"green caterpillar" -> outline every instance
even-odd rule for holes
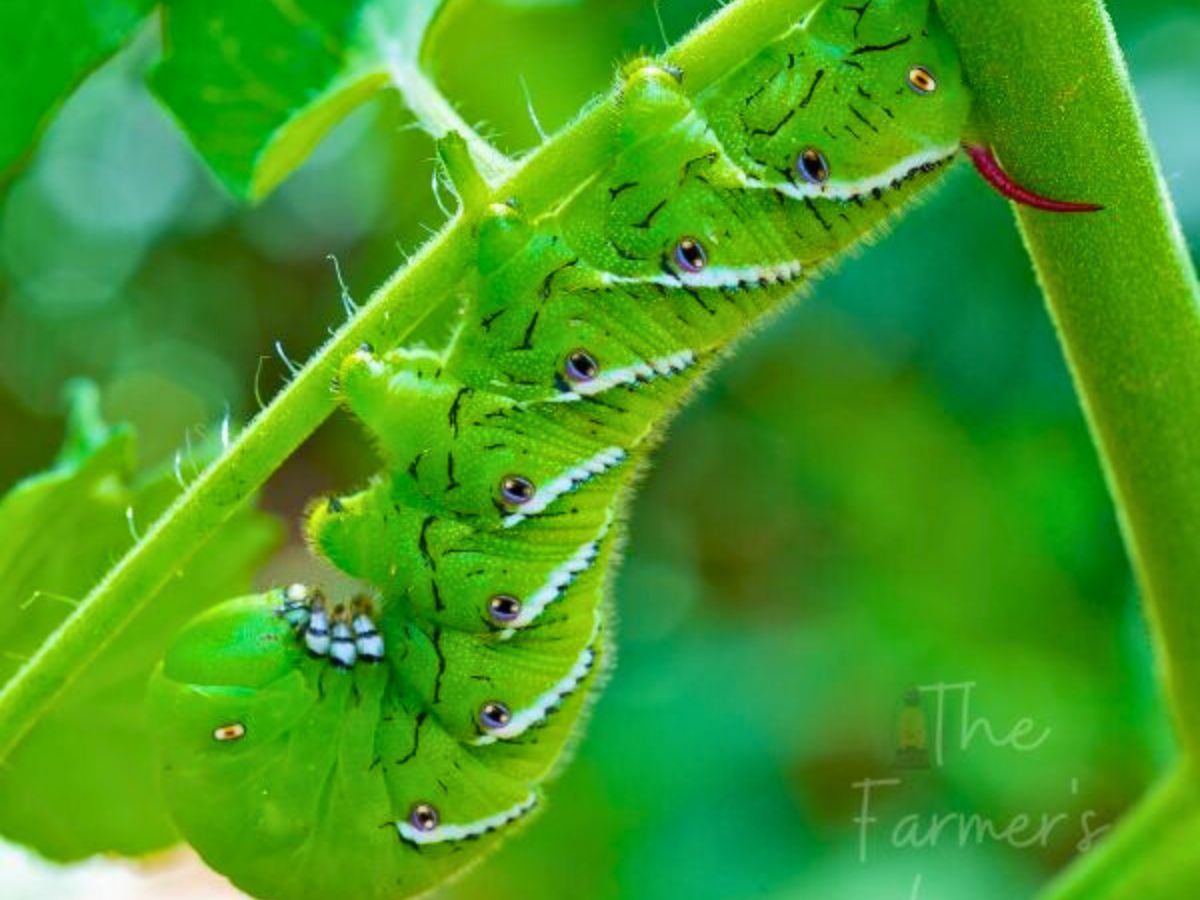
[[[165,794],[182,831],[207,860],[248,892],[269,897],[401,897],[424,892],[477,861],[538,809],[541,785],[561,762],[610,655],[605,591],[633,484],[666,423],[737,338],[776,311],[808,281],[936,183],[959,151],[971,104],[956,52],[927,0],[865,0],[859,5],[828,1],[744,64],[692,98],[683,89],[688,74],[648,60],[627,67],[617,88],[607,162],[549,214],[528,221],[517,197],[492,205],[478,228],[478,263],[462,280],[468,302],[457,337],[444,352],[362,349],[344,361],[338,380],[340,395],[377,441],[387,467],[360,494],[317,503],[306,524],[312,546],[343,571],[374,586],[375,599],[330,609],[317,591],[298,585],[217,606],[180,634],[150,686],[152,719],[161,740]],[[1014,193],[993,165],[992,180]]]

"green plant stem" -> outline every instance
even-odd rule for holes
[[[480,173],[489,185],[502,184],[513,172],[514,162],[477,134],[461,117],[456,110],[421,70],[414,64],[395,62],[390,65],[390,77],[403,96],[406,104],[423,127],[435,138],[441,138],[453,132],[462,136]]]
[[[1053,3],[1030,3],[1026,0],[939,0],[947,23],[960,45],[969,82],[976,93],[980,126],[1011,174],[1048,194],[1105,204],[1104,212],[1070,217],[1019,208],[1018,219],[1070,367],[1116,503],[1124,535],[1153,628],[1179,735],[1192,756],[1200,746],[1200,381],[1200,289],[1143,123],[1109,19],[1101,0],[1057,0]]]
[[[1041,900],[1119,900],[1151,900],[1176,897],[1182,884],[1192,884],[1200,867],[1200,855],[1195,854],[1196,838],[1200,831],[1200,784],[1192,767],[1183,764],[1152,790],[1111,835],[1105,836],[1097,849],[1082,857],[1042,894]],[[1168,862],[1168,855],[1182,857]]]
[[[409,266],[392,276],[363,309],[326,344],[221,456],[194,482],[100,582],[0,692],[0,758],[4,759],[105,645],[180,568],[190,555],[246,501],[337,406],[330,385],[341,361],[364,341],[380,347],[395,346],[455,289],[475,253],[473,230],[482,207],[464,211]],[[485,178],[509,177],[492,192],[495,199],[517,196],[531,219],[549,212],[601,166],[610,151],[604,136],[612,125],[612,100],[594,104],[587,112],[510,172],[508,160],[465,127],[452,106],[427,79],[406,70],[392,74],[400,89],[413,93],[414,112],[437,134],[452,129],[463,131],[473,159]],[[755,51],[788,24],[799,20],[816,0],[743,0],[722,10],[670,51],[669,60],[684,69],[687,89],[695,93]]]
[[[1200,458],[1200,289],[1133,94],[1111,23],[1101,0],[1064,0],[1036,4],[1023,0],[937,0],[960,47],[968,80],[976,93],[978,129],[1017,180],[1060,198],[1103,203],[1105,211],[1084,216],[1064,216],[1018,208],[1017,215],[1102,461],[1151,626],[1185,762],[1178,772],[1127,816],[1115,833],[1069,871],[1046,895],[1055,900],[1176,897],[1179,884],[1196,873],[1195,838],[1200,827],[1200,795],[1192,766],[1200,746]]]

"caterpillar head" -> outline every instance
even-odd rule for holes
[[[870,234],[908,199],[937,180],[941,167],[957,153],[971,105],[958,57],[929,0],[865,0],[859,5],[829,0],[747,63],[686,100],[687,76],[649,62],[625,71],[619,92],[624,160],[598,187],[577,197],[562,216],[569,246],[578,249],[586,264],[609,274],[607,282],[740,291],[791,283]]]
[[[822,198],[835,201],[883,200],[886,194],[899,200],[929,179],[922,178],[955,155],[963,141],[972,102],[956,48],[938,16],[932,0],[862,0],[857,4],[828,0],[721,87],[700,98],[717,136],[735,162],[756,180],[798,200]],[[1002,194],[1021,204],[1056,212],[1089,212],[1100,206],[1051,200],[1017,184],[1008,177],[989,148],[967,145],[966,152],[986,180]]]
[[[958,55],[929,0],[865,0],[862,4],[823,3],[804,23],[783,36],[736,76],[736,83],[700,103],[711,102],[710,121],[730,155],[754,179],[777,188],[794,199],[815,198],[847,200],[903,190],[914,177],[956,154],[971,106]]]

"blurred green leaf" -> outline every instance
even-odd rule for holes
[[[125,43],[155,4],[155,0],[6,0],[0,6],[0,124],[0,177],[6,174],[23,159],[57,107],[84,77]]]
[[[287,4],[243,2],[239,0],[179,0],[171,4],[165,20],[166,57],[151,75],[151,83],[217,176],[233,194],[255,201],[263,197],[304,161],[329,128],[393,81],[391,70],[414,62],[427,26],[443,0],[300,0]]]
[[[0,835],[29,845],[50,858],[72,860],[99,852],[144,853],[170,844],[176,837],[160,801],[142,713],[144,682],[176,627],[209,604],[247,589],[253,570],[278,541],[278,527],[264,514],[248,509],[231,522],[178,573],[178,578],[103,652],[63,700],[22,743],[0,771]],[[4,591],[0,598],[0,685],[7,681],[132,540],[133,522],[146,527],[180,490],[170,466],[135,478],[135,444],[131,428],[106,426],[99,417],[95,388],[77,386],[63,452],[55,468],[17,484],[0,503],[0,569],[6,573]]]

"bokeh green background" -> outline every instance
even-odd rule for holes
[[[1145,627],[1093,451],[1026,258],[1006,207],[961,166],[936,198],[906,218],[891,236],[818,286],[811,299],[747,343],[673,429],[633,513],[628,557],[616,581],[620,660],[572,764],[552,788],[548,811],[521,837],[444,894],[454,898],[1010,898],[1028,896],[1129,805],[1173,755]],[[273,344],[303,359],[343,314],[329,254],[336,255],[354,296],[363,297],[444,219],[432,196],[432,148],[394,98],[380,98],[336,130],[305,167],[257,209],[240,208],[222,193],[140,81],[158,41],[151,29],[83,86],[48,133],[29,168],[0,195],[0,486],[47,465],[61,436],[61,390],[66,379],[85,374],[101,383],[108,415],[136,423],[146,459],[163,459],[215,427],[226,412],[245,420],[286,376]],[[515,153],[537,143],[526,100],[551,131],[608,84],[619,61],[663,43],[649,0],[476,0],[442,21],[435,36],[436,81],[502,147]],[[1200,236],[1200,11],[1192,0],[1114,0],[1110,5],[1187,234]],[[293,526],[311,494],[360,482],[375,462],[356,426],[342,418],[325,427],[272,482],[264,501],[292,524],[293,541],[263,575],[264,583],[311,572]],[[905,689],[915,685],[972,683],[970,721],[984,720],[998,738],[1026,719],[1025,749],[991,746],[982,728],[964,749],[962,690],[947,691],[941,764],[897,770]],[[662,0],[662,22],[672,39],[715,6],[714,0]],[[862,852],[858,781],[900,779],[874,796]],[[929,841],[933,820],[955,813],[995,826],[980,842],[952,819]],[[921,715],[937,750],[935,694],[925,692]],[[1004,835],[1022,814],[1034,824]]]

